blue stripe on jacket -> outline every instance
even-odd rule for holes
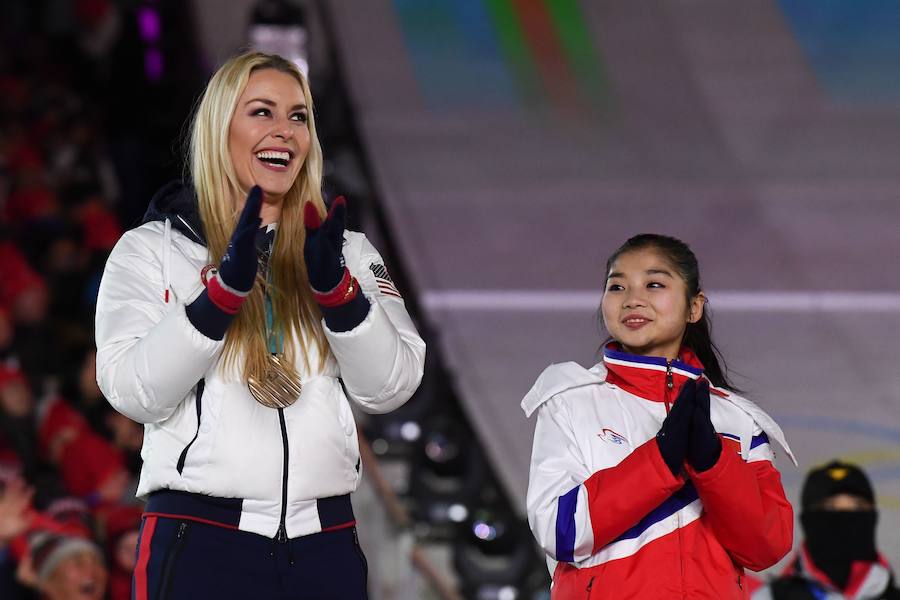
[[[769,439],[765,432],[764,432],[759,435],[753,437],[751,443],[750,448],[751,450],[761,445],[769,443]]]
[[[635,525],[615,539],[614,542],[636,538],[653,525],[669,517],[699,498],[698,492],[692,483],[689,482],[668,498],[644,517]]]
[[[577,504],[578,493],[581,485],[574,488],[558,499],[558,505],[556,525],[556,557],[559,562],[574,562],[574,546],[576,535],[575,515]]]

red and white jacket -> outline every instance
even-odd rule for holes
[[[711,387],[711,420],[724,445],[719,461],[710,469],[700,474],[688,469],[688,476],[674,477],[660,454],[655,436],[685,380],[702,378],[702,366],[690,350],[683,350],[678,360],[625,354],[613,343],[605,349],[603,362],[588,370],[573,362],[551,365],[540,376],[521,404],[527,416],[537,411],[527,502],[529,525],[546,554],[553,579],[552,598],[718,599],[746,599],[742,569],[762,570],[776,563],[790,550],[793,536],[793,511],[784,494],[769,438],[779,442],[793,460],[780,427],[755,404],[733,393]]]

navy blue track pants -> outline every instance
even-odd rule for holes
[[[367,563],[358,541],[355,525],[279,542],[256,534],[189,519],[150,516],[143,519],[138,546],[138,556],[133,583],[132,600],[266,599],[279,600],[366,600]]]

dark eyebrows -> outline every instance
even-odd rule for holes
[[[669,277],[673,277],[672,273],[666,269],[652,268],[645,271],[646,275],[664,275]],[[620,278],[625,277],[624,273],[616,271],[609,274],[607,279]]]
[[[265,98],[254,98],[249,100],[245,104],[245,106],[253,102],[260,102],[268,106],[273,107],[277,106],[277,103],[275,101]],[[305,104],[297,104],[290,108],[291,112],[299,110],[306,110],[307,108]]]

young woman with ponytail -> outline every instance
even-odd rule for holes
[[[537,412],[527,503],[530,527],[546,555],[553,580],[552,599],[693,599],[726,600],[747,598],[743,569],[760,570],[773,565],[792,548],[793,514],[776,471],[771,441],[777,441],[790,454],[781,429],[765,412],[735,392],[711,338],[706,298],[701,286],[697,258],[684,242],[667,236],[644,234],[629,239],[608,259],[601,313],[611,340],[604,346],[602,362],[587,370],[572,362],[549,366],[521,403],[527,415]]]

